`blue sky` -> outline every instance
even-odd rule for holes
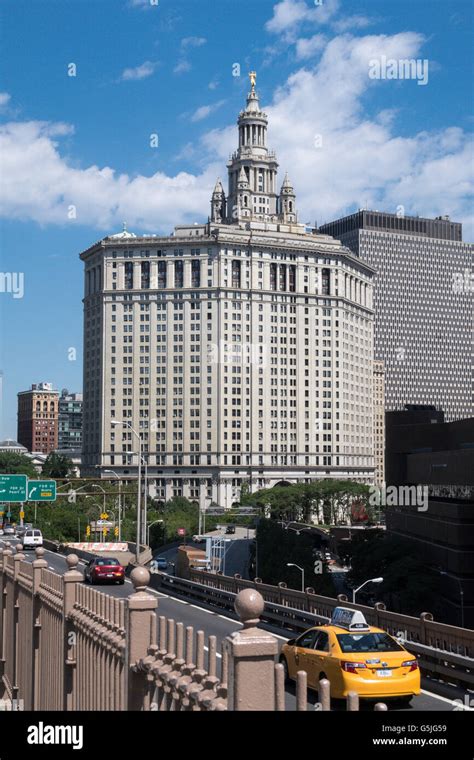
[[[322,223],[365,205],[427,216],[446,213],[465,224],[465,239],[473,240],[472,189],[473,4],[468,0],[368,0],[361,2],[326,0],[232,0],[118,0],[4,0],[0,2],[1,21],[0,142],[3,170],[0,191],[1,273],[24,273],[24,297],[1,291],[3,397],[0,437],[16,437],[16,393],[43,379],[76,392],[82,389],[82,267],[77,253],[105,235],[120,229],[124,218],[134,232],[168,233],[177,222],[206,220],[211,190],[218,175],[225,181],[227,155],[236,145],[235,121],[248,89],[247,71],[257,69],[260,98],[270,118],[269,145],[277,150],[281,175],[288,169],[296,190],[301,220]],[[384,56],[389,59],[413,58],[428,61],[428,81],[374,80],[367,75],[369,61]],[[150,147],[151,134],[158,134],[158,148]],[[241,77],[232,76],[236,62],[241,66]],[[76,66],[75,76],[67,76],[70,63]],[[76,217],[68,216],[72,204]]]

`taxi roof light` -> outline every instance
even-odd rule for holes
[[[343,607],[336,607],[333,612],[330,624],[339,627],[347,629],[349,631],[370,631],[369,626],[362,612],[361,611]]]

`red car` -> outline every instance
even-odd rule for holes
[[[114,558],[96,557],[88,563],[84,571],[84,581],[92,584],[101,582],[104,583],[117,583],[124,584],[125,578],[125,570],[120,564],[118,560]]]

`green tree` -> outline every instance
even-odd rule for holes
[[[27,475],[28,478],[33,478],[37,477],[37,472],[31,460],[24,454],[12,452],[0,452],[0,474],[22,474]]]
[[[300,571],[294,567],[287,567],[288,563],[293,563],[303,568],[305,573],[305,587],[313,587],[318,594],[329,596],[335,596],[331,575],[324,564],[316,566],[321,572],[315,572],[315,559],[313,552],[317,542],[312,534],[304,533],[298,535],[293,531],[287,531],[273,519],[260,519],[258,523],[256,543],[251,558],[251,574],[254,578],[257,572],[264,582],[275,585],[283,580],[290,588],[301,589],[302,576]]]
[[[69,476],[73,466],[71,459],[54,451],[49,453],[42,468],[42,475],[51,478],[65,478]]]

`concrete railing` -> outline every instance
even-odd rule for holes
[[[388,611],[381,602],[372,607],[351,604],[342,594],[336,599],[317,595],[309,588],[304,592],[286,588],[285,584],[274,586],[257,581],[244,580],[237,575],[232,577],[191,570],[192,581],[161,574],[152,575],[152,585],[165,591],[198,601],[203,604],[232,612],[236,595],[245,589],[257,589],[265,601],[262,621],[279,629],[294,632],[301,632],[311,626],[329,622],[335,606],[342,605],[362,611],[369,624],[384,629],[397,638],[408,650],[417,656],[423,673],[445,682],[453,683],[472,690],[474,683],[474,631],[434,622],[430,613],[423,613],[417,618]]]
[[[29,710],[157,710],[164,711],[285,710],[285,691],[283,667],[276,663],[279,648],[277,639],[258,625],[265,606],[262,596],[255,589],[244,589],[233,602],[242,627],[224,639],[219,658],[216,637],[210,635],[206,647],[203,632],[157,615],[158,598],[146,590],[151,576],[144,567],[136,567],[130,574],[134,590],[127,598],[116,598],[84,585],[82,573],[78,571],[78,557],[71,553],[66,559],[68,568],[62,576],[48,569],[43,548],[37,548],[34,563],[28,563],[19,544],[14,549],[0,549],[0,698]],[[306,673],[297,674],[296,709],[307,710]],[[319,702],[314,709],[330,710],[330,684],[325,680],[319,682]],[[357,694],[348,696],[348,710],[358,710]],[[387,709],[383,704],[375,709]]]
[[[258,578],[254,581],[244,580],[237,573],[234,577],[220,575],[198,570],[190,570],[190,580],[212,588],[218,588],[236,593],[245,588],[257,588],[265,600],[296,609],[307,611],[320,617],[330,619],[335,607],[342,605],[362,611],[369,624],[382,628],[394,636],[400,635],[404,640],[408,640],[441,650],[456,653],[470,658],[474,657],[474,631],[434,621],[430,612],[424,612],[418,617],[409,616],[387,610],[384,604],[379,602],[373,607],[358,604],[354,605],[343,594],[335,598],[322,596],[315,593],[311,587],[306,588],[305,592],[287,588],[285,583],[281,583],[277,586],[263,583]]]

